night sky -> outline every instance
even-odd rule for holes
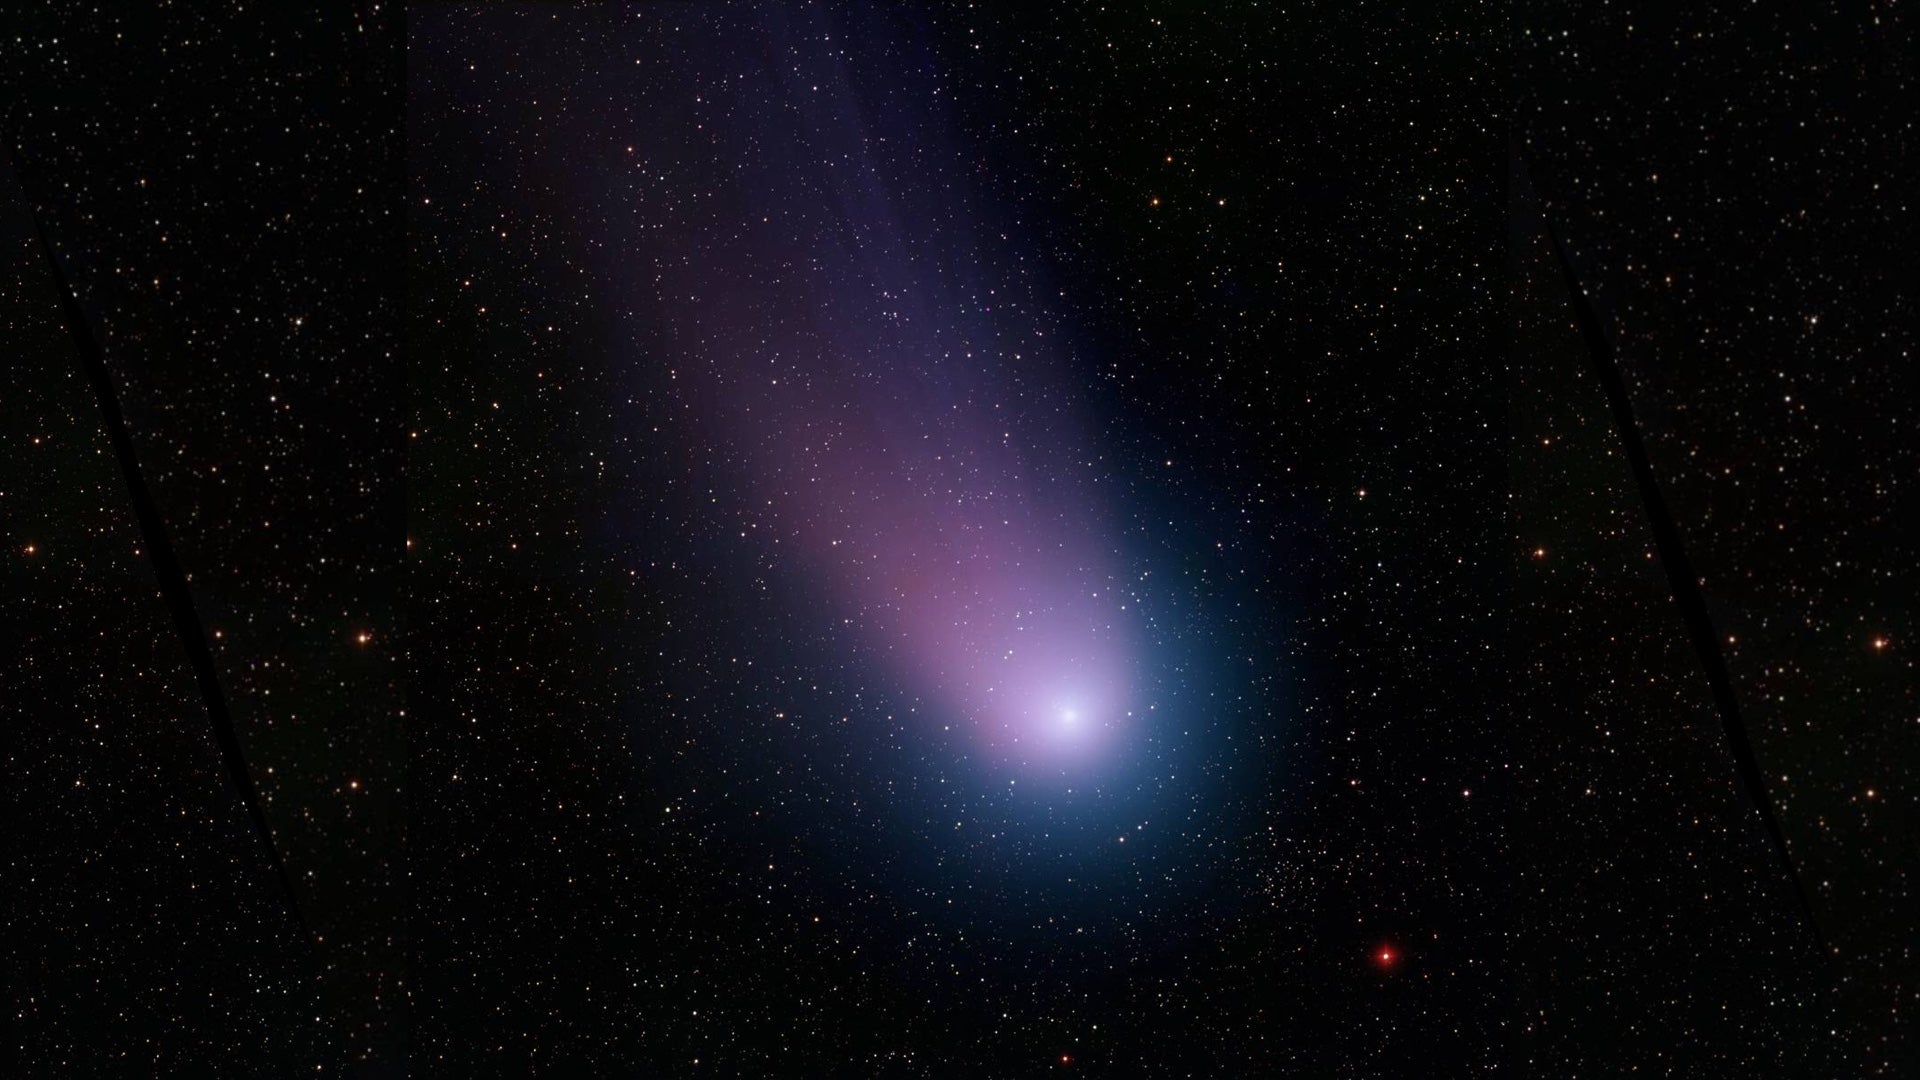
[[[17,374],[0,400],[9,784],[9,1051],[27,1075],[1094,1076],[1900,1076],[1916,1063],[1914,543],[1900,510],[1918,474],[1911,289],[1895,271],[1910,234],[1913,54],[1902,15],[1869,5],[1797,16],[1627,7],[684,4],[121,15],[76,5],[18,34],[1,70],[5,337]]]

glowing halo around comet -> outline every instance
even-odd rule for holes
[[[1086,192],[1031,193],[1032,165],[982,169],[1040,129],[989,126],[954,99],[952,78],[916,41],[918,18],[883,9],[771,5],[712,6],[700,20],[619,19],[605,38],[542,18],[521,22],[507,52],[566,70],[578,109],[529,104],[526,86],[461,61],[444,73],[479,102],[503,147],[482,198],[538,192],[544,299],[577,327],[528,339],[545,369],[549,338],[571,350],[538,399],[578,413],[553,435],[582,467],[581,537],[604,561],[605,645],[637,681],[608,707],[630,724],[631,774],[651,789],[693,792],[729,822],[713,836],[716,867],[784,835],[806,856],[789,860],[817,896],[893,894],[884,906],[1013,943],[1044,925],[1137,939],[1156,913],[1180,912],[1256,861],[1220,838],[1271,834],[1269,791],[1298,680],[1282,653],[1296,620],[1275,605],[1293,571],[1253,564],[1268,548],[1221,543],[1293,499],[1216,487],[1169,460],[1184,438],[1131,381],[1138,364],[1204,379],[1206,366],[1134,354],[1141,333],[1075,251],[1045,203]],[[1317,535],[1275,516],[1273,535]],[[523,311],[529,334],[553,316]],[[668,103],[660,86],[697,89]],[[460,57],[475,43],[450,27]]]
[[[1045,583],[1063,578],[1063,574],[1019,575],[977,580],[961,609],[1013,611],[1016,617],[980,620],[972,625],[988,632],[975,636],[950,632],[946,609],[930,606],[906,620],[895,662],[934,692],[936,702],[961,717],[988,759],[1002,764],[1083,773],[1100,765],[1128,733],[1133,691],[1130,670],[1134,635],[1124,610],[1109,601],[1105,580],[1067,589]]]

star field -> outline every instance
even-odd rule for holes
[[[9,719],[8,1047],[21,1075],[1096,1076],[1902,1076],[1915,1062],[1913,643],[1911,289],[1897,272],[1910,198],[1912,42],[1899,8],[1353,6],[862,4],[445,5],[307,12],[234,5],[132,14],[74,3],[22,20],[0,74],[3,335],[17,357],[0,424],[0,709]],[[138,508],[145,493],[178,560],[184,614]],[[96,349],[132,455],[89,378]]]

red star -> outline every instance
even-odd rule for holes
[[[1399,954],[1391,945],[1383,944],[1374,951],[1373,958],[1376,965],[1383,970],[1391,970],[1399,960]]]

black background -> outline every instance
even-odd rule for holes
[[[1389,11],[1365,7],[799,9],[730,40],[752,10],[443,6],[394,11],[111,14],[73,5],[18,30],[5,78],[7,451],[0,459],[11,845],[7,942],[12,1049],[24,1075],[254,1074],[1095,1075],[1898,1075],[1910,1062],[1914,928],[1912,542],[1896,510],[1915,469],[1909,289],[1894,271],[1909,234],[1912,47],[1900,14],[1864,6],[1800,15],[1629,6]],[[1264,649],[1289,660],[1231,680],[1248,722],[1215,799],[1187,819],[1189,881],[1138,918],[1091,902],[1062,915],[1107,926],[1089,942],[1052,933],[1031,883],[993,878],[965,920],[930,911],[955,874],[912,864],[922,822],[881,795],[928,760],[762,719],[795,703],[838,709],[863,676],[764,598],[757,555],[703,499],[702,450],[653,438],[646,347],[615,308],[570,137],[619,126],[685,148],[697,73],[769,62],[764,41],[825,32],[841,39],[850,84],[877,92],[938,69],[970,184],[1019,226],[1081,335],[1077,375],[1132,513],[1184,524],[1141,544],[1183,608],[1217,613],[1197,663]],[[1816,925],[1810,927],[1737,775],[1549,249],[1549,221],[1612,334],[1644,439],[1702,585]],[[295,919],[222,768],[33,232],[37,214],[89,314],[193,596],[299,907]],[[662,211],[693,230],[726,226],[697,200],[664,198]],[[721,182],[687,162],[682,192]]]

